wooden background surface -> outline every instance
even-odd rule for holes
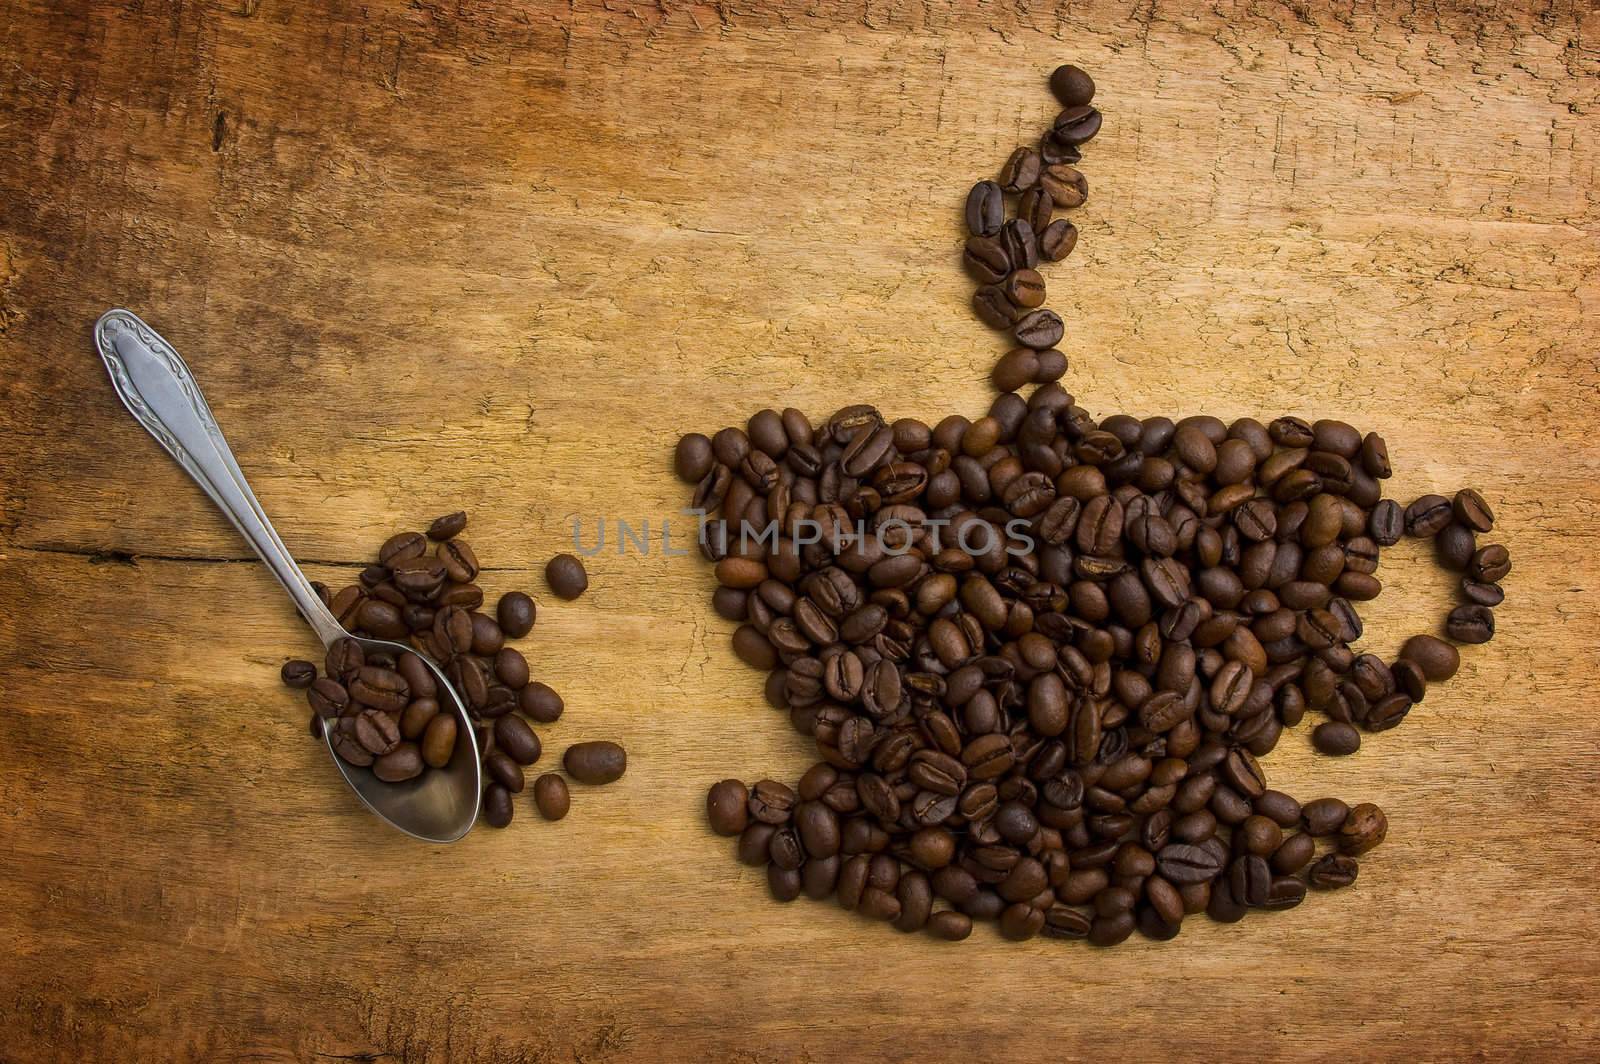
[[[1183,1058],[1591,1057],[1600,1049],[1594,935],[1600,771],[1597,557],[1600,15],[1563,3],[1018,3],[741,0],[731,3],[7,2],[0,26],[0,1040],[5,1061],[158,1059],[544,1061]],[[729,649],[698,558],[602,555],[586,599],[545,605],[528,654],[569,705],[546,745],[613,736],[631,749],[630,774],[608,790],[580,790],[559,826],[522,814],[511,830],[432,849],[380,829],[344,791],[275,670],[314,645],[260,564],[116,402],[89,342],[89,323],[107,305],[135,307],[188,356],[269,513],[315,577],[349,573],[384,535],[463,504],[493,592],[529,587],[581,515],[661,523],[684,502],[668,461],[675,436],[790,403],[818,415],[866,399],[893,415],[981,414],[997,342],[965,309],[956,220],[965,189],[1053,115],[1042,75],[1067,59],[1094,72],[1107,122],[1084,164],[1093,188],[1078,253],[1046,276],[1069,327],[1070,387],[1095,413],[1335,414],[1389,438],[1398,497],[1474,484],[1492,500],[1516,562],[1497,638],[1395,730],[1336,764],[1291,735],[1266,766],[1291,793],[1379,800],[1393,827],[1353,890],[1226,928],[1196,918],[1174,944],[1135,941],[1108,954],[1045,940],[1009,945],[986,926],[959,947],[901,935],[809,901],[781,908],[702,824],[704,787],[721,776],[793,775],[806,752]],[[1443,616],[1449,582],[1418,549],[1388,553],[1366,645],[1384,654]]]

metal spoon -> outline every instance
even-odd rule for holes
[[[324,605],[276,533],[241,472],[190,370],[171,345],[147,324],[126,309],[112,309],[95,323],[95,340],[114,387],[125,406],[214,501],[287,590],[301,614],[325,646],[350,635]],[[335,755],[328,738],[332,729],[323,729],[329,757],[366,807],[397,829],[424,841],[453,842],[468,832],[478,816],[483,783],[475,730],[463,703],[441,670],[423,657],[438,685],[441,705],[458,718],[456,746],[448,765],[402,783],[384,783],[366,769],[350,765]],[[398,654],[412,649],[386,640],[358,639],[365,651]]]

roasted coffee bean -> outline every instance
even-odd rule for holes
[[[1013,272],[1005,281],[1002,287],[1003,295],[1015,306],[1021,308],[1037,308],[1043,304],[1045,297],[1045,285],[1042,277],[1034,270],[1025,268]]]
[[[1457,492],[1452,502],[1452,511],[1457,521],[1478,534],[1493,531],[1494,515],[1489,505],[1476,490],[1468,488]]]
[[[1004,280],[1011,273],[1012,264],[1003,244],[994,236],[973,236],[966,241],[963,256],[963,263],[968,272],[981,283],[988,285],[996,284]]]
[[[976,290],[972,298],[972,304],[974,311],[981,321],[995,329],[1009,329],[1021,314],[1018,307],[1008,298],[1004,290],[998,285],[986,285]]]
[[[1315,728],[1312,735],[1312,741],[1319,752],[1334,756],[1342,756],[1354,753],[1360,747],[1360,733],[1348,723],[1334,720],[1322,723]]]
[[[1095,94],[1095,85],[1090,75],[1078,67],[1068,64],[1056,68],[1050,76],[1049,82],[1051,90],[1063,107],[1073,108],[1088,105]]]
[[[568,787],[563,778],[554,773],[544,773],[534,781],[533,794],[537,809],[546,820],[554,821],[563,819],[570,811],[570,795]]]
[[[1451,502],[1440,495],[1428,494],[1418,498],[1405,509],[1405,532],[1413,537],[1426,538],[1435,535],[1450,523],[1453,517]]]
[[[1053,124],[1051,134],[1059,142],[1074,146],[1081,145],[1094,137],[1098,133],[1101,126],[1101,115],[1094,107],[1086,105],[1069,106],[1059,113]]]
[[[457,717],[452,713],[439,713],[429,720],[420,737],[419,748],[424,763],[433,768],[443,768],[447,766],[454,751],[458,730]]]
[[[483,818],[490,827],[503,828],[509,825],[513,817],[513,809],[510,792],[498,783],[491,783],[486,787],[483,797]]]
[[[563,766],[569,775],[580,782],[592,785],[601,785],[613,782],[624,774],[626,767],[626,753],[620,745],[609,741],[588,741],[569,746],[563,757]]]
[[[1019,344],[1037,350],[1053,348],[1061,341],[1064,333],[1064,326],[1060,317],[1053,311],[1046,309],[1030,311],[1017,320],[1013,330],[1013,335]]]
[[[965,219],[968,230],[975,236],[992,237],[998,234],[1004,221],[1005,208],[1003,191],[998,183],[991,181],[980,181],[971,188],[966,201]]]
[[[1353,858],[1339,853],[1329,853],[1318,859],[1312,866],[1307,876],[1307,880],[1310,886],[1320,889],[1337,889],[1351,885],[1356,881],[1359,868],[1358,862]]]
[[[1489,607],[1499,606],[1505,597],[1503,591],[1497,584],[1474,580],[1469,576],[1462,579],[1461,588],[1463,596],[1469,603]]]
[[[317,678],[317,668],[312,662],[292,658],[281,667],[280,674],[283,683],[293,689],[302,690],[309,688]]]
[[[464,512],[459,511],[434,519],[427,530],[427,537],[436,541],[448,541],[463,531],[467,523],[467,516]]]
[[[503,751],[521,766],[534,764],[540,757],[542,745],[538,737],[522,718],[514,714],[508,714],[494,720],[494,731],[497,748]]]
[[[712,786],[707,797],[707,810],[708,820],[713,830],[719,835],[734,836],[744,831],[749,821],[748,791],[743,782],[728,778]]]
[[[1403,511],[1395,501],[1386,499],[1379,502],[1373,509],[1368,519],[1368,533],[1379,546],[1390,546],[1398,542],[1405,530],[1405,520]]]
[[[1446,623],[1446,632],[1450,638],[1462,643],[1471,644],[1482,644],[1492,639],[1495,629],[1494,614],[1490,608],[1478,605],[1469,604],[1455,607],[1448,615]]]
[[[1460,652],[1449,643],[1430,635],[1416,635],[1408,639],[1400,651],[1400,659],[1412,661],[1420,667],[1424,676],[1428,681],[1439,682],[1447,680],[1454,676],[1460,665]]]
[[[397,783],[417,777],[423,772],[426,766],[417,745],[410,742],[401,742],[398,746],[384,754],[377,756],[372,765],[373,775],[384,782]]]
[[[570,554],[564,553],[557,555],[550,559],[545,568],[546,581],[554,594],[565,600],[576,599],[588,589],[588,577],[581,560]]]
[[[525,778],[520,765],[505,752],[494,748],[483,757],[483,768],[487,776],[511,793],[521,793],[525,784]]]
[[[525,637],[533,628],[536,617],[536,606],[533,600],[523,592],[514,591],[503,594],[498,603],[496,612],[499,625],[506,637],[517,639]]]
[[[1334,798],[1321,798],[1303,804],[1302,813],[1307,832],[1314,837],[1325,837],[1336,833],[1340,830],[1348,816],[1349,808],[1344,802]]]
[[[552,723],[560,718],[564,709],[564,703],[559,694],[541,682],[531,682],[518,693],[518,708],[532,720],[538,723]]]
[[[1339,847],[1341,852],[1350,856],[1359,856],[1373,849],[1384,840],[1387,830],[1387,819],[1380,808],[1370,803],[1363,803],[1351,809],[1339,830]]]
[[[1004,191],[1015,194],[1020,193],[1034,186],[1039,180],[1042,165],[1038,151],[1025,147],[1019,147],[1012,154],[1002,168],[999,177],[999,183]]]
[[[1511,564],[1509,552],[1503,545],[1491,544],[1478,549],[1471,557],[1467,566],[1468,576],[1473,580],[1486,583],[1498,583],[1510,572]]]
[[[1065,219],[1055,219],[1038,232],[1037,241],[1040,257],[1051,262],[1059,261],[1069,256],[1075,248],[1079,232],[1073,223]]]

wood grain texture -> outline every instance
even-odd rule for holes
[[[1600,18],[1590,4],[1014,2],[484,3],[8,0],[0,30],[0,685],[0,1057],[6,1060],[781,1061],[1180,1057],[1297,1059],[1592,1058],[1600,1049],[1593,925],[1600,776],[1598,341]],[[546,744],[615,736],[631,749],[629,776],[606,791],[579,789],[566,822],[538,823],[525,800],[513,829],[429,849],[380,830],[343,791],[274,671],[311,638],[230,529],[117,405],[89,343],[89,322],[113,303],[143,312],[191,361],[265,506],[316,577],[346,572],[387,533],[463,504],[491,591],[529,587],[580,516],[663,522],[685,501],[668,459],[678,433],[738,422],[764,404],[826,412],[864,398],[893,415],[981,414],[997,343],[966,311],[956,215],[966,188],[1051,117],[1043,74],[1069,58],[1095,73],[1107,124],[1084,163],[1093,189],[1077,254],[1047,272],[1052,304],[1069,320],[1070,387],[1094,413],[1332,414],[1384,433],[1395,456],[1394,496],[1476,485],[1493,501],[1516,561],[1496,638],[1395,730],[1335,764],[1290,735],[1266,765],[1285,790],[1380,801],[1393,826],[1354,890],[1227,928],[1196,919],[1177,941],[1094,953],[1054,942],[1004,943],[987,927],[959,947],[870,927],[828,905],[778,905],[702,824],[703,789],[721,776],[793,776],[806,751],[730,651],[698,558],[601,554],[584,600],[544,605],[528,654],[570,707]],[[1448,582],[1414,546],[1388,553],[1365,645],[1384,654],[1443,616]]]

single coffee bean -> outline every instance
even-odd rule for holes
[[[1004,280],[1011,270],[1011,261],[1002,243],[996,237],[982,236],[972,236],[966,242],[963,255],[963,263],[968,272],[982,284],[995,284]]]
[[[458,730],[457,718],[452,713],[438,713],[429,721],[420,737],[419,748],[423,762],[432,768],[444,768],[449,762],[454,751]]]
[[[1307,876],[1307,880],[1310,886],[1320,889],[1337,889],[1351,885],[1356,881],[1359,868],[1358,862],[1354,858],[1338,853],[1329,853],[1318,859],[1312,866]]]
[[[554,556],[547,564],[545,570],[546,579],[553,593],[565,600],[577,599],[588,587],[588,580],[586,571],[581,561],[572,554],[565,553]]]
[[[1074,65],[1068,64],[1056,68],[1050,76],[1049,82],[1051,90],[1063,107],[1072,108],[1085,106],[1091,102],[1095,92],[1095,85],[1089,74]]]
[[[520,793],[524,789],[525,779],[521,766],[503,750],[494,749],[483,757],[483,767],[486,774],[495,782],[511,793]]]
[[[291,659],[282,666],[280,674],[283,683],[293,689],[302,690],[309,688],[317,678],[317,670],[315,665],[311,662],[299,659]]]
[[[427,531],[428,538],[441,542],[449,540],[464,530],[467,522],[467,514],[461,510],[435,519],[430,525]]]
[[[563,757],[563,764],[568,774],[580,782],[592,785],[601,785],[613,782],[624,774],[626,767],[626,753],[620,745],[609,741],[588,741],[569,746]]]
[[[364,710],[356,719],[355,728],[355,737],[362,746],[375,756],[388,754],[397,748],[402,740],[398,724],[389,714],[376,709]]]
[[[1007,278],[1002,287],[1003,295],[1018,308],[1036,308],[1043,304],[1045,297],[1045,285],[1042,276],[1034,270],[1025,268],[1016,271]]]
[[[992,181],[980,181],[972,187],[966,200],[965,219],[968,230],[975,236],[992,237],[998,234],[1004,221],[1004,194],[1000,186]]]
[[[1469,575],[1461,581],[1461,592],[1469,603],[1489,607],[1499,606],[1505,597],[1503,591],[1497,584],[1474,580]]]
[[[1069,256],[1075,248],[1079,232],[1073,223],[1065,219],[1055,219],[1038,232],[1037,243],[1040,256],[1049,261],[1059,261]]]
[[[1497,544],[1490,544],[1479,549],[1472,555],[1467,566],[1468,576],[1475,581],[1490,583],[1498,583],[1509,573],[1511,566],[1509,551],[1504,546]]]
[[[486,787],[483,797],[483,818],[490,827],[503,828],[509,825],[513,816],[513,810],[510,792],[498,783],[491,783]]]
[[[1452,523],[1444,527],[1436,536],[1434,541],[1435,551],[1440,562],[1448,569],[1459,572],[1467,569],[1473,558],[1477,549],[1473,531],[1458,523]]]
[[[1455,607],[1448,615],[1446,623],[1446,632],[1450,638],[1462,643],[1471,644],[1481,644],[1490,641],[1494,634],[1495,625],[1493,611],[1487,607],[1469,604]]]
[[[742,781],[727,778],[713,785],[707,795],[707,817],[713,831],[720,835],[732,836],[741,834],[749,824],[748,799],[748,790]]]
[[[1454,517],[1450,502],[1442,496],[1435,494],[1427,494],[1416,499],[1405,509],[1405,527],[1407,534],[1420,538],[1432,537],[1449,524]]]
[[[1489,505],[1476,490],[1468,488],[1457,492],[1452,502],[1452,510],[1458,522],[1477,533],[1486,533],[1492,531],[1494,522],[1494,515]]]
[[[1420,667],[1423,675],[1428,681],[1439,682],[1451,679],[1460,667],[1460,653],[1454,646],[1431,635],[1416,635],[1409,638],[1401,648],[1400,659],[1411,661]]]
[[[1360,734],[1351,724],[1339,721],[1328,721],[1318,725],[1314,730],[1312,737],[1313,744],[1319,752],[1334,756],[1344,756],[1356,752],[1360,745]]]
[[[711,472],[715,463],[715,458],[710,439],[699,433],[688,433],[680,438],[676,446],[674,456],[674,470],[680,478],[692,484],[697,483]]]
[[[544,773],[536,779],[533,786],[533,794],[536,806],[539,812],[546,820],[555,821],[563,819],[570,811],[570,795],[568,787],[563,778],[554,773]]]
[[[1087,178],[1081,172],[1070,166],[1058,163],[1043,170],[1038,179],[1041,187],[1050,195],[1052,204],[1057,207],[1071,209],[1082,205],[1086,201],[1088,194]]]
[[[350,698],[346,688],[331,678],[322,677],[313,681],[307,691],[307,699],[313,711],[322,717],[326,718],[339,716],[350,704]]]
[[[1035,186],[1024,191],[1020,197],[1017,209],[1017,217],[1027,221],[1037,240],[1042,241],[1044,232],[1051,223],[1054,204],[1048,191],[1041,187]]]
[[[1075,146],[1086,142],[1094,137],[1099,131],[1102,119],[1100,113],[1091,105],[1070,106],[1058,114],[1052,126],[1052,136],[1060,142]]]
[[[1020,313],[1017,307],[1013,304],[999,285],[986,285],[976,290],[972,298],[972,304],[974,311],[981,321],[995,329],[1006,329],[1011,327]]]
[[[1055,347],[1062,339],[1064,332],[1064,324],[1056,312],[1046,309],[1040,309],[1029,312],[1016,321],[1013,332],[1016,341],[1023,346],[1039,350]]]
[[[1368,519],[1368,533],[1379,546],[1390,546],[1398,542],[1404,532],[1405,524],[1404,514],[1398,503],[1393,500],[1386,499],[1379,502],[1373,509]]]
[[[525,766],[536,763],[543,748],[539,738],[522,718],[514,714],[507,714],[496,719],[494,723],[496,746],[520,765]]]
[[[1387,831],[1387,820],[1381,809],[1372,803],[1363,803],[1352,808],[1339,831],[1339,848],[1342,853],[1351,856],[1360,856],[1383,842]]]
[[[517,705],[521,712],[537,723],[553,723],[561,717],[565,705],[559,694],[542,682],[531,682],[525,687],[517,695]]]
[[[1321,798],[1303,804],[1302,813],[1307,832],[1314,837],[1325,837],[1336,833],[1340,830],[1347,818],[1350,809],[1345,803],[1336,798]]]
[[[1035,185],[1039,180],[1042,164],[1038,151],[1025,147],[1019,147],[1010,156],[1000,172],[999,183],[1004,191],[1014,194],[1021,193]]]
[[[1001,228],[1000,239],[1013,270],[1036,267],[1038,263],[1038,250],[1037,237],[1029,221],[1019,217],[1006,222]]]
[[[411,742],[403,742],[386,754],[377,756],[372,766],[373,775],[384,782],[397,783],[417,777],[424,771],[425,765],[417,745]]]
[[[511,591],[502,595],[497,605],[496,614],[499,625],[506,637],[517,639],[527,636],[535,624],[537,610],[536,605],[529,595],[519,591]]]
[[[970,936],[972,929],[972,919],[963,913],[953,910],[942,910],[932,914],[928,921],[927,928],[934,936],[947,941],[961,941]]]

